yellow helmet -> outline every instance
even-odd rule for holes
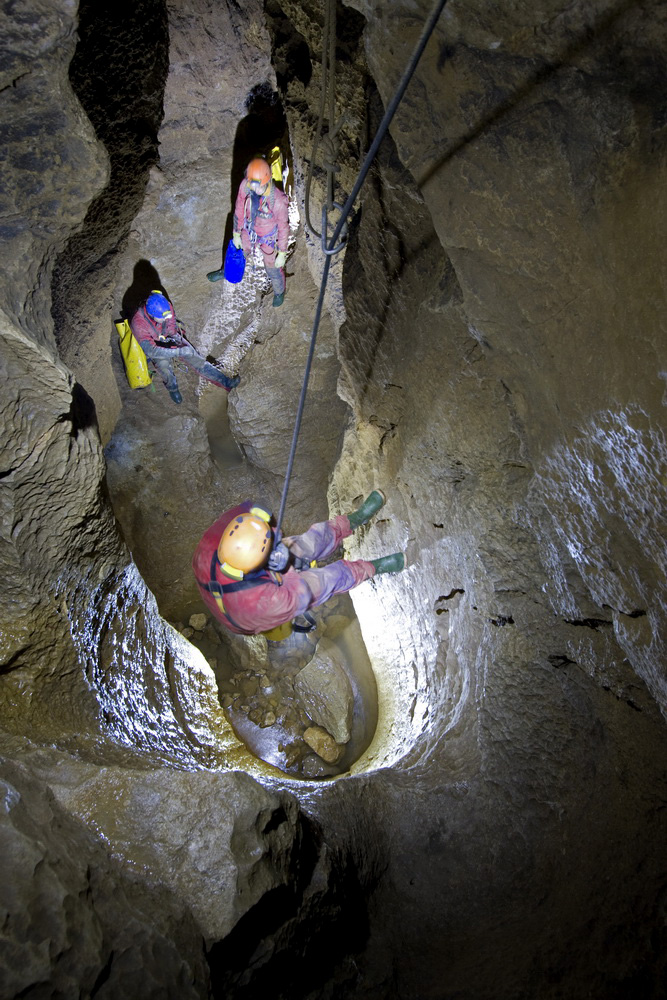
[[[261,508],[253,507],[249,512],[238,515],[226,527],[220,539],[217,551],[222,570],[233,578],[242,579],[244,574],[260,568],[267,560],[272,550],[273,534],[269,525],[270,515]]]

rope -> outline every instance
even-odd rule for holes
[[[324,164],[327,172],[327,203],[329,208],[333,207],[333,175],[336,170],[334,159],[331,154],[331,148],[335,132],[339,130],[334,128],[335,110],[335,55],[336,33],[336,0],[327,0],[325,7],[325,16],[322,40],[322,80],[317,128],[305,187],[305,212],[307,226],[318,239],[322,236],[314,227],[310,219],[310,192],[316,156],[320,142],[326,143]],[[328,98],[328,135],[323,140],[321,135]]]
[[[331,239],[325,261],[311,337],[310,345],[298,407],[277,522],[276,537],[279,539],[296,450],[316,341],[333,252],[353,205],[390,124],[443,9],[448,0],[436,0],[435,6],[427,22],[408,66],[386,111],[360,170],[357,180],[343,208]]]

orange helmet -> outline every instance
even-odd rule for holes
[[[223,571],[240,580],[244,574],[259,568],[266,562],[272,550],[273,534],[269,524],[270,515],[259,507],[253,507],[250,512],[241,514],[234,518],[225,529],[220,539],[217,552]]]
[[[251,160],[246,170],[246,177],[249,184],[256,183],[259,187],[266,188],[271,180],[271,169],[268,163],[265,159],[257,157]]]

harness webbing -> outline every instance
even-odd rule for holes
[[[299,402],[277,522],[276,535],[280,532],[298,439],[307,389],[328,278],[332,254],[359,192],[408,85],[447,0],[436,0],[435,6],[427,22],[406,70],[386,111],[360,170],[357,179],[341,213],[328,246],[313,326],[309,350]]]
[[[269,572],[262,570],[254,574],[248,574],[241,580],[223,584],[219,583],[216,577],[217,566],[220,565],[216,549],[212,555],[210,570],[210,580],[207,584],[197,580],[200,587],[208,592],[215,600],[221,612],[228,620],[232,626],[240,632],[244,632],[241,626],[232,617],[223,602],[223,595],[255,587],[262,584],[269,583],[280,585],[279,581]]]
[[[250,191],[246,197],[244,204],[244,228],[248,235],[252,245],[265,245],[273,249],[276,245],[278,230],[277,223],[270,232],[262,235],[257,234],[254,227],[255,220],[262,207],[262,202],[268,207],[269,215],[273,210],[275,199],[275,192],[273,183],[271,182],[269,196],[263,195],[255,195]],[[247,210],[250,203],[250,212]]]

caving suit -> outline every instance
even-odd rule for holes
[[[151,360],[161,377],[168,391],[172,392],[179,387],[173,369],[173,360],[179,358],[189,367],[195,369],[201,376],[228,391],[232,385],[232,380],[220,370],[201,357],[185,337],[185,332],[177,319],[172,305],[172,317],[159,323],[150,316],[143,305],[131,317],[130,325],[134,335],[140,343],[147,358]]]
[[[225,512],[204,534],[193,556],[193,569],[203,600],[212,613],[232,632],[251,635],[266,632],[323,603],[336,594],[347,592],[375,574],[375,566],[370,561],[341,559],[326,566],[299,570],[291,566],[282,574],[263,569],[245,575],[243,580],[235,581],[223,573],[216,553],[222,533],[232,519],[242,513],[249,512],[253,504],[248,501]],[[308,561],[324,558],[333,553],[343,540],[352,533],[347,515],[339,515],[328,521],[314,524],[306,533],[283,539],[292,553]]]
[[[241,183],[237,195],[234,214],[234,231],[241,233],[244,253],[248,257],[254,244],[258,244],[261,249],[265,268],[275,294],[280,296],[285,290],[284,269],[275,268],[275,256],[277,251],[287,252],[289,232],[288,197],[271,182],[265,194],[259,195],[252,193],[245,179]]]

